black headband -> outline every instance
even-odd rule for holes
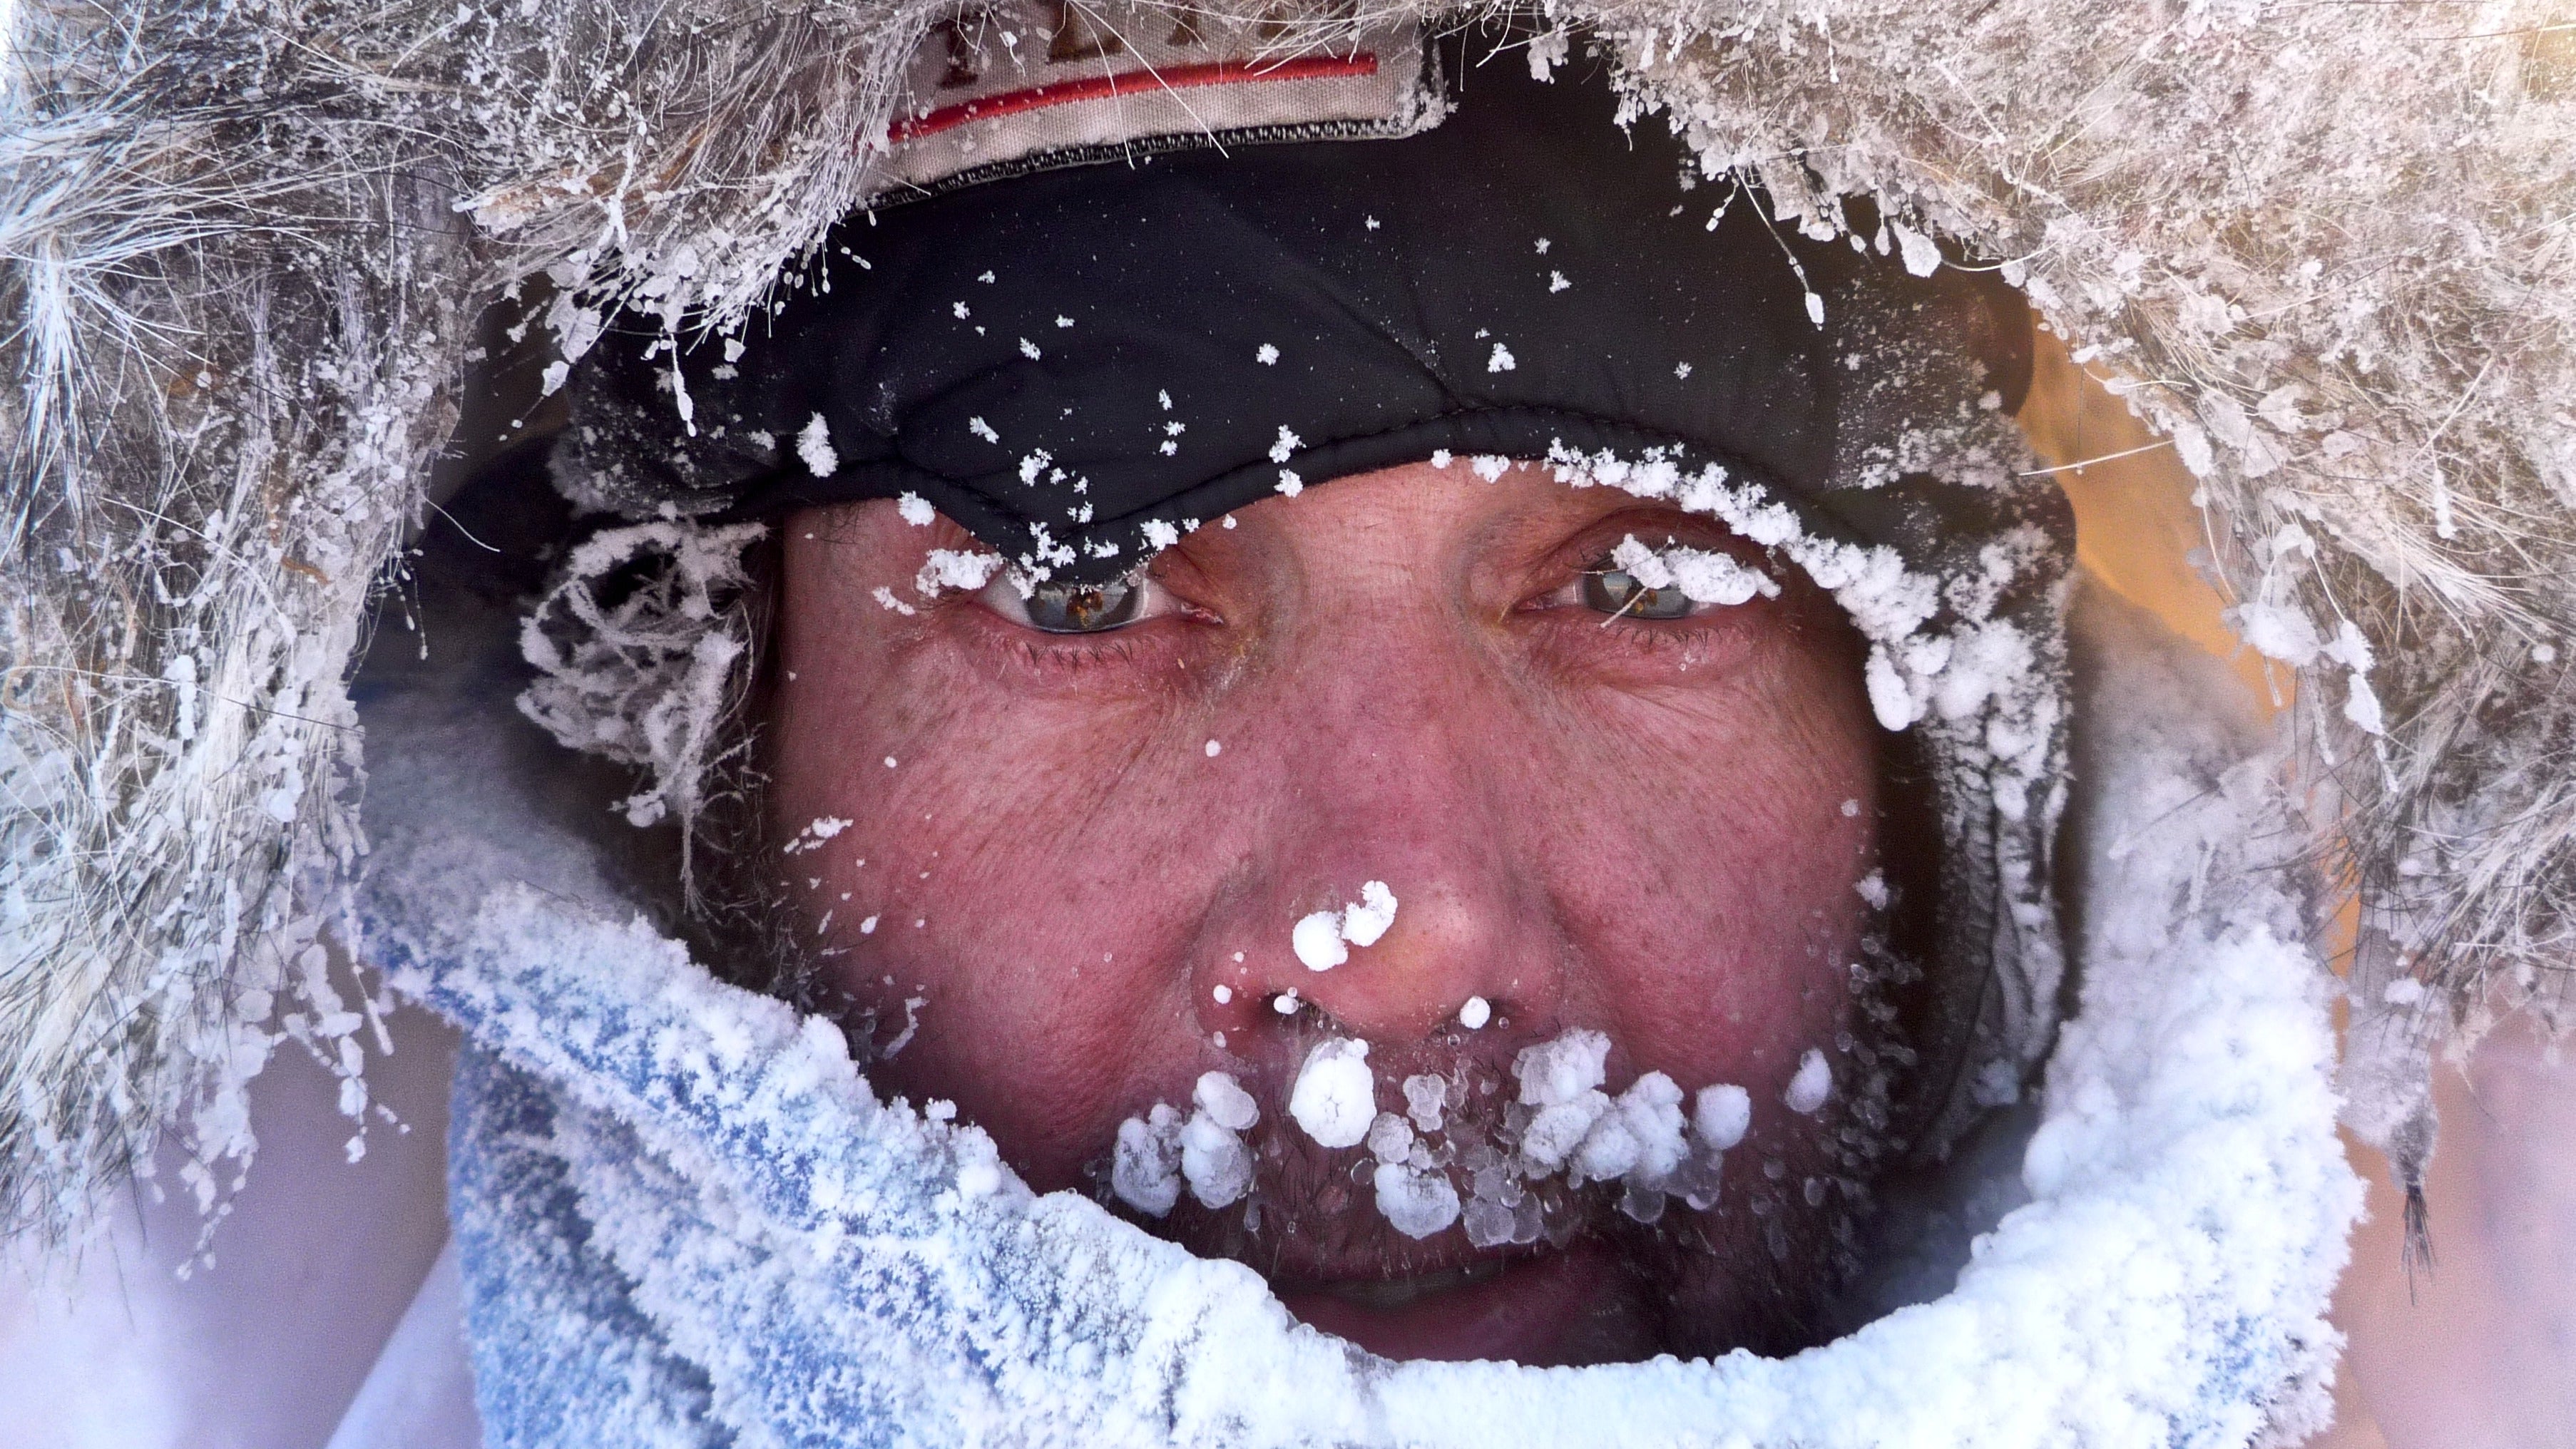
[[[915,493],[1006,554],[1058,581],[1099,581],[1130,569],[1164,533],[1304,484],[1448,453],[1542,458],[1554,447],[1673,455],[1764,483],[1834,533],[1881,542],[1880,507],[1838,508],[1828,494],[1885,482],[1892,433],[1975,404],[2016,408],[2029,372],[2029,319],[2018,293],[1985,275],[1948,268],[1926,280],[1841,238],[1819,243],[1769,216],[1768,199],[1729,180],[1683,189],[1696,168],[1659,122],[1621,130],[1606,84],[1536,81],[1509,55],[1466,74],[1453,115],[1409,139],[1298,143],[1157,156],[1023,176],[848,220],[734,339],[707,337],[652,357],[659,324],[610,333],[585,371],[560,468],[579,496],[632,514],[661,507],[771,515],[802,506]]]

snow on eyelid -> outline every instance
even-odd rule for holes
[[[925,596],[934,596],[944,590],[973,591],[983,589],[1006,564],[999,553],[935,549],[929,552],[915,582],[918,592]]]
[[[1649,589],[1678,587],[1685,597],[1699,603],[1727,606],[1745,604],[1755,597],[1777,598],[1781,587],[1766,574],[1723,552],[1700,550],[1677,545],[1655,550],[1629,534],[1611,553],[1611,563]]]
[[[2010,666],[2031,648],[2016,624],[2006,619],[1976,617],[2002,595],[1999,587],[1967,600],[1969,620],[1937,635],[1925,632],[1944,604],[1941,579],[1909,568],[1903,556],[1887,545],[1863,545],[1810,535],[1794,510],[1771,497],[1758,481],[1735,481],[1724,466],[1711,463],[1690,472],[1659,449],[1632,460],[1607,449],[1592,454],[1556,442],[1546,456],[1555,478],[1574,487],[1611,486],[1717,519],[1742,538],[1788,559],[1833,598],[1871,648],[1863,672],[1873,712],[1883,729],[1902,731],[1936,709],[1954,720],[1997,700],[2025,715],[2037,707],[2038,692]],[[1983,661],[1985,666],[1943,679],[1954,659]],[[2019,734],[2042,739],[2045,731],[2024,730]]]
[[[936,519],[936,509],[926,500],[913,492],[903,492],[897,499],[898,513],[907,524],[918,527],[930,525]]]

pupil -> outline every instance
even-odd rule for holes
[[[1123,582],[1103,585],[1040,589],[1028,600],[1027,607],[1032,623],[1043,631],[1061,633],[1101,632],[1131,622],[1139,595],[1135,589]]]

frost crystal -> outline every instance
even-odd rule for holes
[[[1382,1112],[1374,1118],[1365,1139],[1368,1151],[1381,1162],[1400,1163],[1407,1159],[1415,1141],[1413,1130],[1404,1117],[1391,1112]]]
[[[1520,1102],[1539,1109],[1523,1134],[1519,1152],[1528,1162],[1547,1172],[1560,1167],[1612,1104],[1600,1090],[1609,1040],[1601,1032],[1577,1029],[1523,1050],[1515,1059],[1513,1071],[1520,1084]]]
[[[1695,1096],[1692,1121],[1693,1131],[1705,1145],[1716,1151],[1730,1150],[1740,1143],[1749,1128],[1751,1117],[1750,1095],[1743,1087],[1727,1084],[1715,1084],[1701,1089]]]
[[[1377,1209],[1397,1231],[1418,1240],[1440,1232],[1458,1220],[1461,1205],[1457,1191],[1444,1174],[1434,1171],[1420,1171],[1400,1163],[1381,1163],[1373,1173]]]
[[[1259,1121],[1259,1111],[1255,1101],[1230,1074],[1220,1071],[1209,1071],[1199,1078],[1193,1090],[1193,1104],[1219,1125],[1231,1131],[1247,1130]]]
[[[929,551],[915,581],[916,590],[924,596],[932,596],[944,590],[972,591],[982,589],[1005,567],[1005,561],[999,553],[935,549]]]
[[[1373,1074],[1366,1062],[1369,1047],[1365,1041],[1337,1038],[1317,1044],[1309,1053],[1292,1090],[1289,1105],[1290,1115],[1315,1143],[1328,1148],[1345,1148],[1363,1141],[1376,1115]]]
[[[1520,1101],[1541,1108],[1566,1104],[1603,1084],[1610,1039],[1600,1031],[1577,1029],[1520,1051],[1512,1069],[1520,1085]]]
[[[820,412],[811,414],[808,422],[797,436],[797,453],[814,477],[821,478],[830,477],[838,468],[838,458],[830,440],[829,424]]]
[[[1810,1116],[1822,1107],[1830,1094],[1832,1083],[1831,1069],[1821,1051],[1810,1047],[1802,1056],[1798,1070],[1784,1093],[1783,1101],[1792,1111]]]
[[[1741,605],[1756,597],[1777,598],[1781,587],[1767,575],[1724,552],[1699,550],[1676,545],[1656,550],[1629,535],[1611,552],[1611,563],[1649,589],[1679,588],[1684,595],[1695,602],[1726,606]]]
[[[1363,884],[1361,902],[1347,907],[1343,914],[1340,932],[1350,944],[1364,948],[1374,945],[1392,925],[1399,903],[1385,882],[1372,880]]]
[[[1348,953],[1341,936],[1339,914],[1330,910],[1311,913],[1297,922],[1292,932],[1292,945],[1297,958],[1311,971],[1322,972],[1342,964],[1348,959]]]
[[[1183,1122],[1178,1112],[1166,1104],[1156,1104],[1146,1119],[1128,1118],[1118,1128],[1111,1173],[1112,1191],[1122,1202],[1150,1216],[1161,1217],[1169,1213],[1179,1196]]]
[[[1441,1129],[1447,1102],[1447,1084],[1441,1077],[1424,1074],[1407,1077],[1401,1086],[1407,1103],[1407,1112],[1415,1126],[1424,1132],[1435,1132]]]
[[[1180,1135],[1180,1170],[1194,1198],[1208,1209],[1223,1208],[1247,1195],[1253,1178],[1252,1158],[1236,1133],[1204,1109],[1191,1116]]]
[[[1292,932],[1292,946],[1299,960],[1312,971],[1325,971],[1344,963],[1349,957],[1344,943],[1365,948],[1374,945],[1392,924],[1399,904],[1385,882],[1372,880],[1363,884],[1360,901],[1337,911],[1329,909],[1311,913],[1297,922]]]

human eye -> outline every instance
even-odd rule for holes
[[[1087,585],[1040,585],[1025,594],[1007,575],[997,576],[982,590],[980,603],[1007,621],[1045,634],[1086,635],[1109,633],[1173,611],[1171,596],[1141,571],[1113,581]]]
[[[1610,616],[1650,620],[1683,619],[1706,607],[1693,601],[1676,583],[1652,588],[1605,555],[1583,571],[1576,585],[1578,600],[1585,608]]]
[[[1780,587],[1760,568],[1725,549],[1696,548],[1670,537],[1649,545],[1630,532],[1611,548],[1601,550],[1546,602],[1552,607],[1580,607],[1605,616],[1604,625],[1614,620],[1675,621],[1706,616],[1759,597],[1778,597]]]

